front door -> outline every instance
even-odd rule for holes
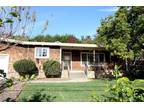
[[[71,70],[71,53],[70,52],[67,52],[63,53],[63,70],[69,70],[67,71]]]

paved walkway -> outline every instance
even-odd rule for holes
[[[16,100],[19,95],[20,94],[22,89],[24,85],[24,83],[20,83],[16,84],[11,87],[4,89],[3,91],[0,95],[0,102],[4,101],[8,98],[10,98]]]
[[[29,82],[32,83],[64,83],[77,82],[87,82],[92,80],[85,78],[80,78],[82,79],[78,78],[68,79],[54,78],[46,78],[48,79],[43,79],[33,80]]]

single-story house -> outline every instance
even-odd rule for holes
[[[18,77],[18,73],[13,69],[13,63],[18,60],[23,59],[31,59],[35,62],[37,67],[38,67],[39,73],[38,77],[41,78],[45,78],[45,76],[42,68],[43,66],[44,61],[50,59],[54,60],[59,61],[62,67],[62,73],[61,77],[63,78],[70,77],[69,75],[72,73],[82,72],[85,73],[88,69],[90,66],[97,65],[107,64],[110,63],[110,53],[107,51],[106,51],[104,47],[99,47],[95,44],[85,44],[71,43],[51,42],[40,42],[20,41],[11,39],[7,39],[0,42],[0,46],[2,47],[9,46],[4,49],[0,50],[0,69],[2,69],[6,72],[8,77]]]

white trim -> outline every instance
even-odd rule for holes
[[[93,53],[94,54],[94,51],[96,55],[97,54],[104,54],[104,62],[103,62],[104,64],[106,62],[105,57],[105,53],[103,53],[95,52],[95,50],[93,50],[93,52],[81,52],[80,55],[80,62],[82,67],[84,67],[84,65],[82,63],[82,54],[86,54],[84,53],[89,54]],[[100,61],[100,57],[98,57],[98,63],[98,64],[100,63],[103,63],[101,62],[99,62]],[[86,63],[88,67],[91,66],[93,66],[89,64],[88,65],[88,61],[86,61],[87,63]],[[88,56],[87,55],[87,60],[88,60]],[[94,57],[93,59],[95,59]],[[94,56],[95,58],[95,55]]]
[[[82,63],[82,54],[93,54],[93,52],[80,52],[80,62],[82,67],[86,66],[83,64]],[[87,62],[86,60],[87,64],[86,62],[87,66],[92,66],[88,64],[88,61]],[[87,55],[87,60],[88,60],[88,56]]]
[[[38,59],[45,59],[49,58],[50,50],[49,52],[49,47],[35,47],[34,57]],[[47,49],[47,56],[43,57],[37,56],[36,54],[36,50],[37,48],[46,49]]]
[[[62,48],[60,46],[60,55],[59,53],[60,59],[60,65],[62,62]]]

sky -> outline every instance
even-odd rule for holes
[[[117,11],[118,7],[113,7],[109,6],[105,7],[99,6],[62,6],[35,6],[31,7],[32,12],[33,11],[36,11],[37,15],[37,19],[36,26],[34,27],[32,35],[35,36],[39,34],[40,34],[40,30],[41,30],[46,20],[48,20],[49,24],[48,23],[48,28],[44,33],[44,35],[48,34],[53,35],[59,34],[60,35],[67,34],[71,34],[77,37],[77,38],[81,38],[81,36],[85,36],[89,35],[93,37],[96,33],[96,30],[100,25],[101,20],[110,15],[112,15]]]

